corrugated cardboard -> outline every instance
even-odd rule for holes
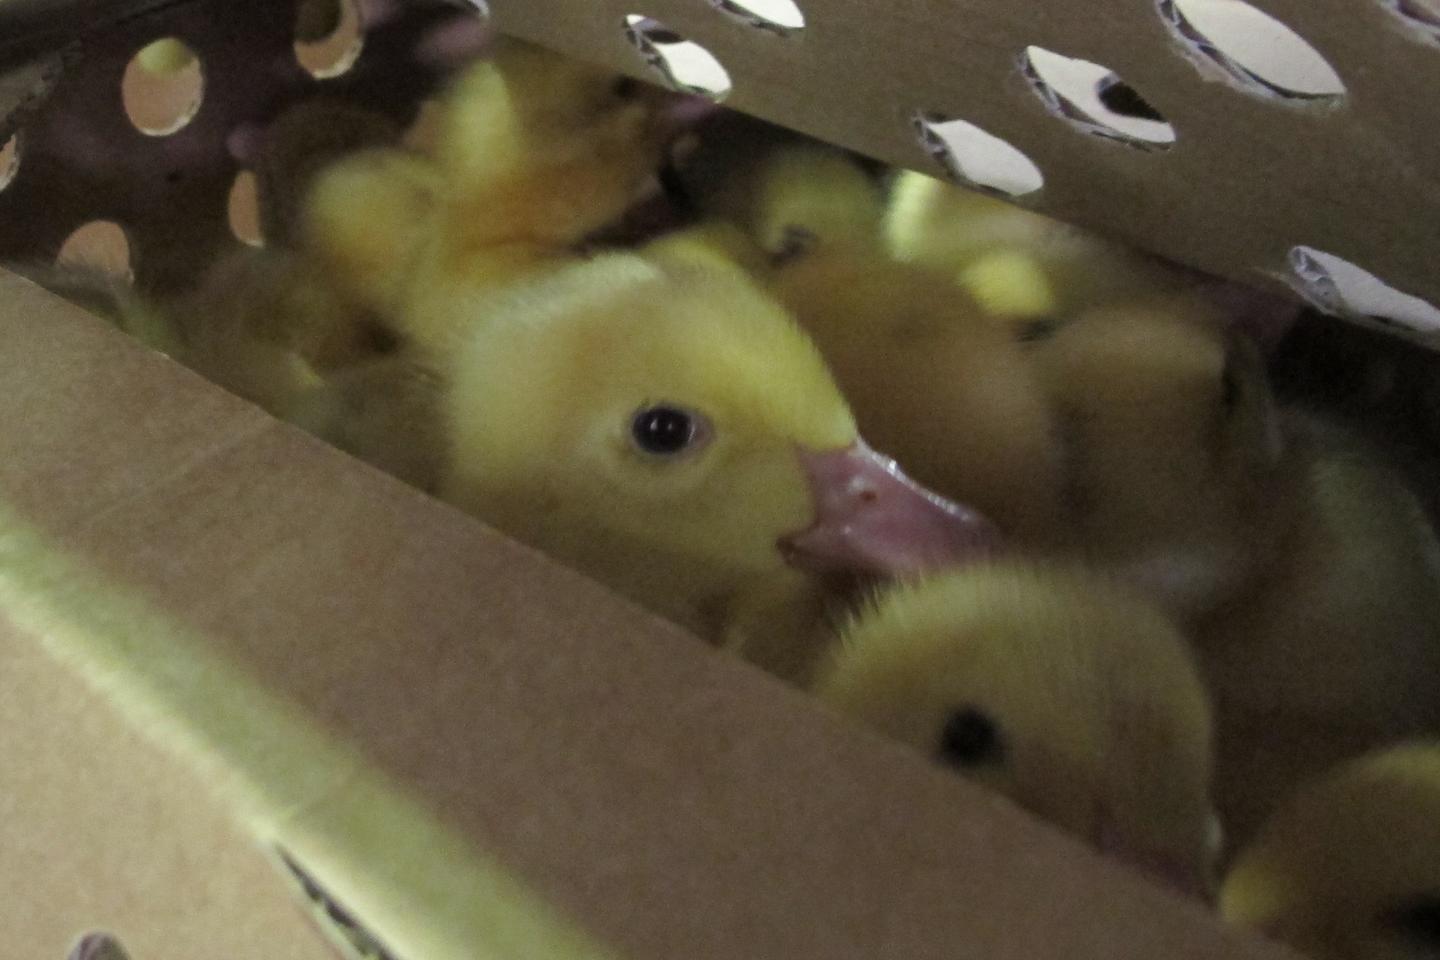
[[[622,957],[652,960],[765,957],[1206,958],[1272,955],[1007,806],[899,749],[836,723],[807,699],[468,519],[287,428],[23,281],[4,276],[0,370],[10,413],[0,424],[0,598],[16,663],[32,665],[34,709],[51,718],[49,755],[77,753],[86,732],[65,722],[77,710],[118,711],[150,741],[133,771],[169,801],[90,824],[52,818],[48,842],[26,832],[63,787],[65,769],[6,763],[0,793],[27,816],[4,823],[6,849],[29,849],[26,871],[6,869],[0,919],[25,938],[10,956],[48,958],[74,922],[90,923],[86,849],[126,863],[151,842],[158,867],[105,873],[114,903],[146,905],[122,916],[143,960],[204,955],[290,957],[271,948],[283,911],[236,831],[285,846],[399,958]],[[189,952],[196,925],[229,885],[254,886],[254,952]],[[176,820],[176,835],[156,838],[183,768],[209,786]],[[167,916],[146,902],[161,879],[201,906]],[[71,888],[80,903],[57,920],[35,920]],[[184,860],[209,833],[222,858]],[[122,785],[128,763],[97,767]],[[235,820],[206,819],[219,801]]]

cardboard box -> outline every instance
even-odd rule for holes
[[[17,277],[0,273],[0,372],[8,407],[0,426],[0,707],[7,761],[0,773],[0,912],[8,959],[59,960],[83,931],[112,930],[135,960],[322,958],[336,948],[407,960],[513,957],[715,958],[1190,958],[1278,956],[1003,803],[897,747],[838,723],[805,697],[482,526],[279,423]],[[1282,225],[1315,225],[1309,189],[1371,141],[1347,126],[1289,193],[1270,189],[1285,172],[1250,162],[1258,155],[1296,162],[1315,153],[1298,130],[1224,88],[1202,106],[1160,92],[1196,82],[1189,65],[1126,45],[1118,16],[1096,5],[952,3],[884,11],[848,0],[808,0],[805,32],[763,32],[699,3],[657,0],[645,11],[707,42],[733,72],[735,105],[906,164],[931,164],[910,135],[913,110],[957,111],[1021,140],[1048,176],[1042,207],[1124,233],[1200,265],[1242,274],[1275,252]],[[1099,141],[1080,141],[1002,77],[988,89],[936,64],[1010,71],[1016,38],[1108,59],[1189,132],[1233,122],[1247,144],[1183,140],[1162,159]],[[1357,165],[1341,190],[1317,240],[1434,295],[1415,251],[1431,190],[1395,150],[1380,150],[1381,167]],[[644,70],[622,29],[629,10],[608,1],[516,0],[494,9],[501,27],[636,72]],[[0,62],[26,97],[47,84],[57,15],[84,13],[105,29],[154,4],[0,0]],[[1227,175],[1235,188],[1213,204],[1194,186]],[[1409,176],[1404,217],[1383,178]],[[1274,9],[1310,26],[1315,12],[1275,0]],[[44,26],[27,48],[5,28]]]
[[[140,960],[319,956],[314,935],[285,910],[282,871],[267,879],[255,843],[284,848],[397,957],[424,960],[494,957],[734,958],[945,957],[1188,958],[1270,956],[1202,914],[908,752],[842,726],[804,697],[470,520],[278,423],[26,282],[6,275],[0,375],[10,407],[0,432],[7,757],[0,779],[6,957],[56,960],[83,929],[111,928]]]

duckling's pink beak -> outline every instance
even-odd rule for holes
[[[816,508],[815,522],[803,531],[783,537],[778,546],[792,566],[823,573],[854,573],[888,577],[904,576],[972,561],[993,551],[999,542],[998,531],[984,515],[929,491],[906,476],[895,461],[872,450],[862,441],[842,450],[819,453],[801,449],[799,456],[810,482]]]

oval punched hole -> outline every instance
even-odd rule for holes
[[[97,271],[127,281],[133,280],[133,266],[130,242],[123,228],[113,221],[97,220],[84,224],[71,233],[63,243],[56,257],[57,265]]]
[[[1440,41],[1440,0],[1381,0],[1382,6],[1396,16],[1402,24],[1421,37],[1434,41]]]
[[[316,79],[329,79],[343,75],[353,68],[363,50],[364,40],[361,14],[354,0],[300,0],[297,7],[294,48],[297,61]]]
[[[1040,189],[1044,182],[1043,173],[1027,155],[1006,141],[966,121],[923,112],[914,115],[913,122],[920,143],[952,179],[987,192],[1007,197],[1023,196]]]
[[[648,66],[662,78],[667,86],[680,92],[704,95],[719,101],[730,92],[732,85],[729,74],[718,60],[700,45],[690,41],[658,20],[641,15],[632,14],[625,17],[625,30],[628,41],[640,54]]]
[[[793,0],[708,0],[715,8],[739,19],[753,27],[783,36],[802,30],[805,26],[805,18],[802,11]]]
[[[1426,334],[1440,332],[1440,309],[1422,299],[1395,289],[1368,271],[1338,256],[1306,246],[1296,246],[1290,251],[1289,259],[1295,282],[1301,294],[1325,312],[1346,316],[1371,318],[1379,322]]]
[[[1037,46],[1029,46],[1021,58],[1021,71],[1050,113],[1084,132],[1145,149],[1165,149],[1176,140],[1175,129],[1135,92],[1135,99],[1147,108],[1152,117],[1142,117],[1113,111],[1101,97],[1102,89],[1130,89],[1108,67],[1088,61],[1065,56]]]
[[[13,181],[19,170],[21,158],[20,138],[18,134],[13,134],[0,147],[0,190],[4,190]]]
[[[1310,99],[1336,98],[1345,94],[1345,87],[1337,72],[1317,50],[1286,24],[1241,0],[1157,0],[1160,13],[1183,44],[1193,54],[1217,66],[1247,90],[1289,98]]]
[[[199,111],[204,98],[204,78],[202,64],[192,49],[177,37],[167,37],[152,42],[136,53],[127,66],[122,81],[122,102],[128,118],[139,131],[151,136],[168,136],[184,128]]]
[[[82,936],[67,956],[67,960],[130,960],[129,956],[115,937],[107,933],[93,932]]]
[[[241,242],[252,247],[264,247],[264,239],[261,227],[258,194],[258,182],[255,174],[249,171],[242,171],[236,178],[229,195],[227,205],[227,218],[232,234]]]

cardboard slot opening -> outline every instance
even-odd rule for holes
[[[1039,191],[1044,184],[1044,177],[1038,166],[1022,151],[1005,140],[967,121],[922,112],[915,115],[913,122],[920,143],[951,179],[1004,198],[1017,197]]]
[[[56,258],[57,265],[97,271],[112,277],[128,281],[133,280],[134,274],[130,241],[124,228],[112,221],[98,220],[84,224],[71,233],[61,246]]]
[[[227,218],[233,235],[244,244],[254,247],[264,247],[264,237],[261,229],[257,178],[253,172],[243,171],[237,175],[230,193],[227,206]]]
[[[625,34],[630,44],[667,86],[680,92],[703,95],[719,101],[729,94],[732,84],[729,73],[713,54],[656,19],[637,14],[629,14],[624,19]]]
[[[204,76],[201,61],[192,49],[178,38],[167,37],[155,41],[140,50],[127,66],[122,82],[122,98],[126,113],[135,128],[145,134],[157,137],[169,136],[185,128],[200,110],[204,97]]]
[[[1159,0],[1159,12],[1188,50],[1218,67],[1245,89],[1297,100],[1334,99],[1345,94],[1344,82],[1322,54],[1292,29],[1269,14],[1238,0]]]
[[[1295,282],[1305,298],[1326,312],[1367,319],[1384,324],[1393,324],[1412,331],[1430,333],[1440,331],[1440,309],[1422,299],[1398,290],[1363,268],[1336,255],[1304,246],[1291,249],[1289,256]]]
[[[339,77],[349,72],[363,52],[364,42],[361,14],[354,0],[302,0],[297,9],[295,51],[298,61],[315,78],[324,80]]]
[[[111,934],[100,932],[92,932],[83,935],[67,956],[67,960],[132,960],[119,941]]]
[[[1119,113],[1111,109],[1101,97],[1102,89],[1132,89],[1107,67],[1090,61],[1065,56],[1037,46],[1029,46],[1021,59],[1021,70],[1035,92],[1052,115],[1069,123],[1083,132],[1148,150],[1166,149],[1177,139],[1175,130],[1154,107],[1135,94],[1148,110],[1148,116]]]
[[[738,18],[753,27],[783,36],[802,30],[806,23],[802,10],[791,0],[711,0],[714,6],[722,12]]]

